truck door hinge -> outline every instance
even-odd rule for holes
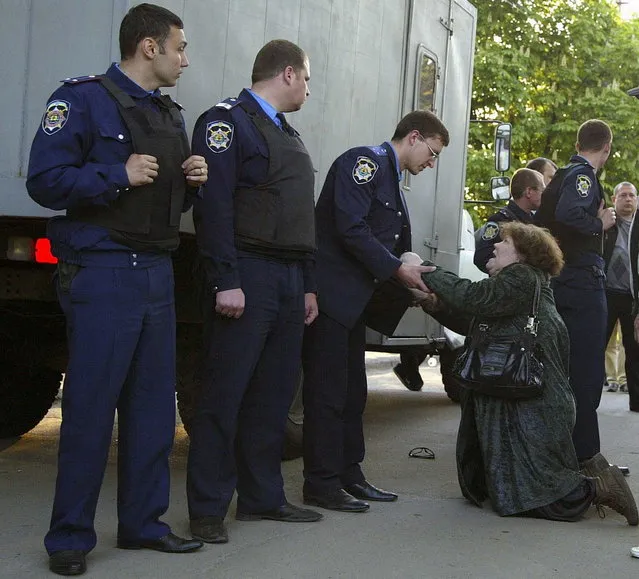
[[[439,241],[439,237],[437,233],[431,238],[424,239],[423,245],[431,249],[437,250],[438,248]]]
[[[452,18],[448,21],[446,20],[442,17],[440,17],[439,21],[442,26],[447,30],[450,36],[453,36],[453,29],[454,19]]]

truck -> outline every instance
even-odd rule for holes
[[[316,195],[334,159],[351,146],[380,143],[390,138],[399,119],[410,110],[427,109],[436,113],[450,130],[450,143],[435,168],[414,176],[406,174],[402,182],[411,218],[414,252],[464,276],[472,265],[472,222],[463,207],[475,35],[477,12],[469,0],[156,0],[184,19],[190,65],[170,93],[183,107],[188,131],[202,111],[249,85],[253,59],[262,45],[273,38],[285,38],[302,46],[311,62],[310,98],[302,110],[290,116],[290,121],[300,133],[316,165]],[[4,108],[0,167],[0,437],[18,436],[34,427],[48,411],[58,391],[66,364],[65,323],[51,284],[56,262],[46,238],[46,221],[55,213],[39,206],[28,197],[25,186],[31,140],[41,122],[47,98],[64,78],[103,73],[112,61],[119,61],[118,30],[122,17],[135,2],[124,0],[7,0],[0,23],[0,47],[10,57],[1,66]],[[176,304],[178,320],[178,406],[184,418],[192,404],[193,377],[200,337],[201,316],[194,295],[192,270],[196,249],[191,213],[186,213],[181,223],[181,244],[174,256]],[[447,351],[444,328],[418,308],[409,309],[392,337],[368,331],[369,349],[396,352],[417,347],[426,354]]]

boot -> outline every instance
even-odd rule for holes
[[[606,506],[611,508],[624,516],[627,520],[629,525],[636,526],[639,524],[639,517],[635,500],[629,487],[618,467],[614,466],[610,466],[606,469],[599,472],[598,476],[594,478],[595,484],[595,497],[592,502],[598,509],[602,506]]]
[[[608,461],[601,453],[597,453],[596,455],[580,464],[580,472],[585,476],[591,478],[597,477],[603,471],[611,467]]]
[[[602,454],[598,453],[590,459],[580,463],[580,472],[585,476],[591,478],[597,477],[599,473],[611,466]],[[616,465],[621,471],[624,476],[629,476],[630,474],[629,468],[625,466]]]

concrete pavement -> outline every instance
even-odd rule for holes
[[[186,555],[169,555],[147,551],[123,551],[115,548],[116,512],[115,447],[113,447],[97,514],[98,547],[88,556],[88,578],[226,578],[231,579],[364,578],[378,579],[397,578],[540,578],[625,577],[639,573],[639,560],[629,557],[629,547],[639,544],[639,532],[610,510],[602,521],[592,508],[586,519],[578,523],[560,523],[520,518],[498,518],[487,505],[483,510],[472,506],[462,498],[456,480],[454,450],[459,408],[448,400],[439,381],[439,368],[421,367],[426,384],[422,392],[409,392],[401,386],[390,370],[398,357],[373,354],[368,359],[370,394],[366,417],[367,453],[365,472],[373,484],[401,493],[398,503],[373,504],[367,514],[343,514],[325,511],[324,521],[308,524],[234,521],[234,504],[228,518],[230,541],[227,545],[207,545],[199,552]],[[37,428],[0,452],[0,508],[3,524],[0,528],[0,578],[28,578],[51,577],[42,541],[47,526],[55,479],[55,458],[60,417],[59,408],[54,408]],[[639,414],[627,412],[627,394],[604,392],[600,412],[602,446],[608,458],[631,467],[630,487],[639,494]],[[165,519],[178,534],[188,534],[185,492],[185,467],[188,439],[179,425],[173,457],[172,503]],[[301,459],[283,464],[288,500],[301,505]],[[407,457],[410,448],[426,445],[436,453],[436,460],[421,460]]]

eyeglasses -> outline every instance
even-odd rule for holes
[[[431,158],[434,162],[438,159],[439,155],[439,153],[435,152],[423,136],[419,133],[418,134],[418,139],[425,143],[429,150],[431,154]]]

